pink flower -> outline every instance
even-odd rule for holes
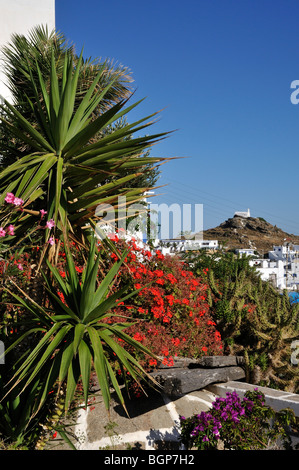
[[[5,196],[5,201],[8,203],[13,203],[15,198],[14,194],[12,193],[7,193],[6,198]]]
[[[19,270],[23,270],[23,266],[20,264],[18,264],[17,267]]]
[[[23,204],[24,202],[21,198],[15,197],[13,193],[7,193],[6,197],[5,198],[5,202],[13,204],[16,206],[19,206]]]
[[[11,224],[10,224],[7,229],[8,230],[8,234],[10,235],[14,235],[14,226]]]
[[[47,211],[46,211],[42,209],[40,210],[41,216],[42,219],[46,213],[47,215]]]
[[[55,225],[55,223],[53,219],[50,219],[50,220],[46,222],[46,227],[49,229],[53,228]]]
[[[0,237],[4,237],[6,234],[5,230],[1,227],[0,228]]]
[[[51,246],[55,244],[54,238],[55,237],[51,236],[48,242]]]
[[[13,204],[16,206],[21,206],[24,202],[21,198],[15,197],[13,201]]]

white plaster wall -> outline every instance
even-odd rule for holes
[[[255,266],[258,273],[260,273],[262,280],[268,281],[271,274],[276,274],[277,278],[277,287],[283,289],[286,287],[286,284],[284,276],[285,273],[284,268],[284,263],[280,260],[276,261],[272,261],[261,259],[256,260],[251,260],[250,263],[251,266]]]
[[[26,35],[34,27],[38,25],[47,26],[49,31],[53,30],[55,27],[55,0],[0,0],[0,48],[9,42],[12,34],[16,33]],[[5,78],[3,74],[3,67],[1,62],[0,63],[0,93],[5,99],[10,100],[10,96],[9,91],[5,84]],[[0,55],[0,61],[1,61],[1,54]]]

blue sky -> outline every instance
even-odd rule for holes
[[[291,83],[299,78],[299,2],[294,0],[153,0],[115,0],[111,2],[91,0],[56,0],[56,28],[75,44],[78,53],[84,45],[84,57],[110,59],[131,69],[136,89],[133,101],[146,98],[131,115],[130,122],[160,110],[159,122],[150,128],[150,133],[176,131],[152,149],[151,154],[166,157],[185,157],[163,165],[159,185],[168,185],[158,190],[154,203],[203,204],[204,229],[214,227],[233,216],[235,211],[245,211],[250,208],[252,217],[262,217],[290,233],[299,234],[298,182],[299,132],[299,106],[291,103]]]

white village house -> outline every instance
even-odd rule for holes
[[[277,246],[273,246],[273,250],[268,252],[268,255],[269,259],[276,260],[286,260],[291,261],[299,258],[299,245],[295,245],[287,244],[285,245]]]
[[[262,280],[271,282],[273,286],[279,289],[286,289],[286,284],[285,269],[284,264],[282,260],[273,261],[268,259],[251,259],[249,262],[250,265],[255,267],[257,271],[260,275]]]
[[[236,249],[235,252],[240,255],[253,256],[255,255],[255,250],[250,248],[244,248],[240,249]]]
[[[0,48],[9,43],[10,43],[12,34],[22,34],[27,36],[28,32],[36,26],[43,25],[41,26],[47,27],[49,32],[55,28],[55,0],[0,0],[1,23],[0,36]],[[5,82],[5,76],[3,70],[3,66],[1,63],[0,74],[0,96],[11,102],[11,94]]]
[[[159,248],[164,255],[169,254],[174,254],[184,252],[190,250],[217,250],[219,247],[218,240],[187,240],[189,239],[183,240],[178,239],[166,240],[161,240],[157,239],[154,243],[154,246]]]

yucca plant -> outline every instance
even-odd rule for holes
[[[105,135],[105,129],[135,108],[140,102],[127,106],[127,100],[122,100],[101,113],[95,118],[93,114],[113,86],[113,78],[103,91],[96,92],[98,84],[105,70],[104,64],[77,106],[76,98],[81,91],[78,85],[79,74],[83,63],[82,52],[75,64],[71,53],[66,51],[64,57],[59,62],[59,71],[63,60],[62,74],[57,72],[57,64],[53,52],[51,57],[50,80],[49,87],[45,82],[38,64],[34,64],[39,75],[36,80],[31,73],[31,82],[35,97],[34,102],[27,98],[37,123],[33,124],[23,117],[17,108],[7,102],[2,106],[1,130],[33,149],[32,153],[21,157],[0,172],[0,208],[3,203],[6,193],[11,192],[24,201],[22,215],[16,224],[16,237],[22,236],[22,231],[33,223],[34,213],[27,209],[46,209],[49,217],[54,219],[58,230],[62,231],[67,227],[75,234],[82,237],[81,229],[96,219],[95,214],[96,207],[100,204],[108,204],[117,207],[118,196],[125,196],[128,205],[141,199],[148,188],[140,188],[128,187],[128,183],[138,176],[148,164],[159,164],[165,159],[157,157],[149,157],[146,152],[156,142],[165,137],[166,133],[155,134],[151,136],[133,137],[136,132],[142,131],[153,123],[152,119],[155,113],[132,124],[128,124]],[[90,143],[95,135],[102,137]],[[129,169],[130,175],[122,176]],[[111,176],[111,181],[107,182],[107,176]],[[47,241],[49,233],[45,231]],[[2,212],[9,209],[1,208]]]
[[[2,439],[3,445],[17,449],[22,448],[29,449],[33,448],[40,435],[42,422],[45,421],[51,407],[48,407],[50,404],[48,399],[47,404],[47,409],[42,409],[38,414],[36,407],[36,396],[38,396],[40,384],[40,380],[36,379],[30,388],[28,387],[26,391],[20,396],[17,389],[12,390],[4,399],[0,399],[0,442]],[[0,381],[1,393],[5,392],[5,382],[0,375]]]
[[[148,379],[151,385],[156,384],[124,346],[120,344],[119,340],[133,348],[151,356],[155,357],[150,351],[125,333],[124,329],[129,325],[125,322],[106,322],[114,315],[113,310],[118,304],[138,292],[138,290],[125,296],[126,287],[111,294],[112,286],[119,269],[128,253],[123,253],[121,259],[115,264],[99,284],[98,277],[101,252],[96,250],[95,236],[91,236],[90,251],[81,279],[77,272],[71,252],[66,247],[66,277],[62,278],[57,269],[48,262],[48,266],[54,282],[44,274],[44,282],[51,304],[50,308],[45,308],[31,300],[18,295],[6,288],[19,304],[30,312],[32,320],[30,329],[24,324],[25,332],[7,350],[8,355],[29,337],[39,336],[35,348],[30,347],[20,360],[20,364],[11,381],[10,391],[17,389],[21,393],[38,382],[39,388],[36,410],[40,410],[50,391],[55,388],[59,391],[63,384],[65,388],[65,409],[67,410],[72,402],[78,383],[82,381],[86,406],[88,401],[91,369],[94,369],[100,386],[105,406],[109,408],[111,387],[115,390],[120,401],[124,407],[124,399],[117,379],[109,361],[109,353],[118,360],[124,376],[128,372],[138,383],[143,379]]]
[[[50,77],[51,65],[51,56],[53,51],[57,67],[57,74],[62,77],[63,69],[63,58],[66,53],[72,55],[75,66],[78,59],[74,45],[67,40],[63,33],[54,30],[48,31],[47,26],[37,25],[25,35],[17,33],[13,34],[9,43],[4,45],[1,49],[1,53],[3,64],[3,71],[14,103],[28,120],[34,116],[27,100],[26,95],[33,103],[35,98],[31,81],[31,75],[38,80],[38,74],[35,66],[36,62],[47,85]],[[78,83],[79,93],[76,97],[77,107],[100,69],[104,65],[104,71],[97,85],[97,91],[103,90],[112,80],[113,85],[100,104],[101,110],[110,108],[112,104],[129,97],[132,91],[131,86],[133,81],[131,73],[127,67],[113,63],[110,59],[103,60],[99,59],[92,60],[89,58],[84,60],[79,74]]]

